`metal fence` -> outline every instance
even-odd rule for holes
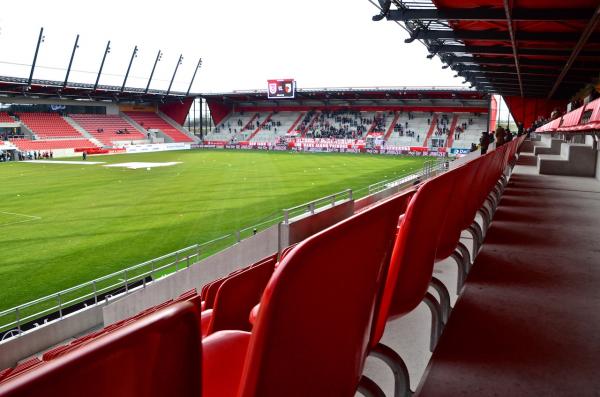
[[[116,296],[128,295],[139,288],[144,288],[147,284],[173,273],[186,269],[203,258],[213,254],[280,222],[289,223],[292,218],[307,214],[313,214],[321,208],[334,206],[356,198],[351,188],[297,206],[285,209],[263,221],[251,226],[200,244],[195,244],[162,256],[70,288],[0,312],[0,342],[19,335],[23,332],[36,327],[48,321],[53,321],[89,306],[107,303]],[[425,180],[448,168],[448,158],[426,161],[423,169],[394,179],[386,180],[370,185],[365,189],[359,189],[367,194],[372,194],[388,188]]]
[[[339,202],[349,201],[353,199],[353,194],[351,189],[346,189],[346,190],[303,204],[283,210],[283,223],[288,224],[290,219],[309,213],[313,214],[320,208],[328,206],[333,207]]]

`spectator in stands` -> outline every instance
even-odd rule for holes
[[[498,126],[496,130],[496,135],[495,133],[496,141],[496,147],[498,147],[504,144],[505,131],[503,127],[499,126]]]
[[[491,142],[490,141],[490,133],[489,135],[487,131],[482,131],[482,134],[480,140],[480,145],[481,153],[482,155],[487,153],[488,148]]]

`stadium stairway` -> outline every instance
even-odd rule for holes
[[[450,148],[452,147],[454,139],[454,135],[458,121],[459,116],[456,114],[454,114],[452,120],[451,125],[449,131],[447,135],[446,143],[445,147]]]
[[[74,120],[71,117],[67,116],[63,116],[64,120],[80,133],[80,134],[99,147],[103,147],[107,146],[104,143],[97,139],[81,126]]]
[[[132,125],[139,131],[146,135],[148,134],[148,131],[142,126],[138,123],[132,118],[127,115],[126,113],[120,112],[119,115],[122,118]]]
[[[303,138],[307,137],[306,136],[306,133],[311,130],[314,125],[318,119],[321,114],[321,110],[317,110],[312,118],[307,125],[306,129],[303,132],[301,136]]]
[[[296,128],[303,118],[305,116],[306,112],[300,112],[298,116],[294,122],[290,127],[287,132],[288,133],[294,132]]]
[[[376,112],[373,117],[373,120],[371,124],[367,130],[367,133],[365,134],[365,138],[373,133],[376,126],[377,126],[377,122],[378,118],[385,117],[385,113],[383,112]]]
[[[260,124],[252,133],[248,138],[247,140],[250,141],[258,134],[261,130],[271,119],[273,115],[273,113],[271,113],[267,115],[267,116]]]
[[[391,135],[394,131],[394,129],[397,124],[400,117],[400,116],[399,112],[395,112],[394,115],[394,117],[384,137],[384,139],[385,141],[390,140],[389,139]]]
[[[251,118],[242,128],[240,132],[242,132],[248,130],[253,129],[254,123],[255,120],[260,117],[260,113],[255,113]]]
[[[157,113],[162,119],[174,128],[191,139],[195,142],[199,142],[201,140],[200,139],[181,125],[180,126],[177,122],[167,115],[159,110],[158,109]]]
[[[431,120],[431,123],[427,132],[427,134],[424,141],[423,142],[422,146],[426,147],[428,146],[428,142],[430,139],[434,131],[437,124],[438,115],[435,112]]]
[[[168,137],[171,142],[191,142],[195,141],[191,137],[174,127],[158,114],[154,112],[124,112],[129,118],[134,120],[146,130],[151,129],[155,129],[160,131],[164,134],[166,139]]]

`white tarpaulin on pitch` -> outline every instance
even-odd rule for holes
[[[127,162],[123,163],[104,165],[104,167],[120,167],[132,169],[140,169],[147,168],[162,167],[171,166],[182,163],[180,162]]]

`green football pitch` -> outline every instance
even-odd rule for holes
[[[174,166],[148,169],[109,168],[99,165],[38,164],[26,163],[0,163],[0,311],[76,285],[196,243],[205,242],[244,227],[259,223],[279,214],[280,210],[349,188],[356,191],[355,197],[366,194],[365,186],[419,169],[427,158],[344,154],[305,154],[286,152],[186,151],[89,157],[87,161],[102,161],[108,163],[135,162],[182,162]]]

